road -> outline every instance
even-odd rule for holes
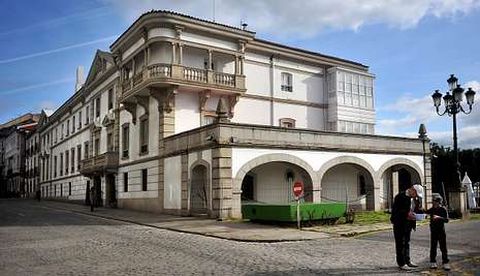
[[[310,241],[275,243],[252,243],[238,242],[175,232],[49,208],[41,203],[25,200],[0,200],[0,275],[317,275],[321,274],[342,275],[374,274],[379,275],[397,275],[399,271],[395,264],[393,237],[388,232],[365,236],[358,238],[338,238]],[[480,222],[454,223],[448,226],[448,234],[453,240],[451,248],[452,260],[459,260],[467,255],[479,255],[480,248],[477,236]],[[428,260],[428,228],[420,228],[413,236],[412,257],[426,267]]]

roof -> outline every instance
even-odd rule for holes
[[[176,12],[167,10],[156,10],[152,9],[152,10],[144,13],[136,20],[135,20],[133,24],[131,24],[129,28],[122,33],[110,46],[111,49],[123,36],[124,35],[130,31],[136,24],[138,22],[145,17],[153,14],[157,14],[170,15],[182,17],[186,19],[189,19],[215,25],[220,27],[233,29],[233,30],[245,32],[250,34],[254,36],[255,32],[247,30],[245,30],[241,28],[229,25],[218,23],[214,21],[208,20]]]
[[[17,129],[34,130],[35,129],[38,123],[36,122],[33,123],[25,124],[17,126]]]
[[[13,126],[17,126],[22,124],[34,122],[38,122],[40,116],[38,115],[40,114],[27,113],[11,120],[6,123],[2,124],[0,124],[0,129],[9,127]]]
[[[368,68],[368,66],[361,63],[356,62],[349,60],[323,54],[316,52],[303,49],[290,46],[278,43],[260,39],[255,38],[255,41],[266,44],[269,44],[273,46],[285,48],[290,50],[297,51],[311,55],[319,56],[320,57],[333,59],[338,61],[345,62]]]
[[[342,62],[350,63],[350,64],[368,69],[368,66],[361,63],[349,60],[323,54],[303,49],[281,44],[274,42],[269,41],[255,38],[255,32],[247,30],[237,27],[224,24],[218,23],[214,21],[208,20],[172,11],[164,10],[152,10],[142,14],[134,23],[130,25],[128,29],[121,34],[110,46],[111,50],[114,45],[118,43],[121,38],[127,33],[141,20],[145,17],[153,14],[164,15],[170,15],[182,17],[187,19],[194,20],[206,23],[211,24],[225,28],[229,28],[236,31],[240,31],[245,32],[252,36],[253,35],[254,41],[265,44],[268,44],[275,47],[279,47],[290,50],[300,52],[305,54],[317,56],[322,58],[326,58]]]

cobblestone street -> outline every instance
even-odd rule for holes
[[[355,239],[349,238],[337,238],[308,241],[273,243],[253,243],[239,242],[181,233],[106,219],[49,208],[26,200],[1,200],[0,207],[0,275],[193,275],[278,275],[282,274],[301,275],[336,274],[399,274],[394,261],[394,245],[386,233],[377,234]],[[428,247],[423,242],[416,242],[415,237],[426,238],[423,234],[414,234],[412,244],[412,256],[420,265],[427,266]],[[453,261],[460,259],[459,255],[474,254],[479,251],[478,243],[466,248],[453,247],[450,251]]]

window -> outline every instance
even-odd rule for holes
[[[107,151],[113,151],[113,133],[109,132],[111,133],[107,133]]]
[[[55,128],[55,145],[58,141],[58,130],[59,129]]]
[[[128,192],[128,174],[126,171],[123,175],[123,176],[124,192]]]
[[[70,133],[70,120],[67,120],[66,129],[66,137],[68,137]]]
[[[96,138],[95,140],[94,147],[94,156],[98,156],[100,152],[100,138]]]
[[[94,104],[95,100],[92,100],[91,104],[90,102],[90,118],[93,120],[95,117],[95,113]]]
[[[95,104],[95,118],[101,117],[100,116],[100,108],[101,100],[99,96],[97,99],[96,97]]]
[[[69,182],[68,185],[68,195],[71,196],[72,194],[72,189],[71,182]]]
[[[79,111],[78,118],[78,129],[81,129],[82,125],[82,111]]]
[[[64,125],[62,122],[61,129],[61,135],[60,139],[63,140],[64,132]]]
[[[89,106],[87,106],[86,109],[86,119],[85,123],[86,125],[89,124]]]
[[[295,128],[295,120],[291,118],[281,118],[279,121],[279,125],[280,127],[291,128]]]
[[[75,115],[73,115],[72,120],[72,134],[75,133],[75,132],[76,127],[75,129],[76,119]]]
[[[282,72],[281,75],[281,82],[282,80],[281,89],[282,91],[291,92],[293,91],[293,78],[291,73]]]
[[[87,141],[85,142],[84,143],[84,159],[89,157],[89,142]]]
[[[56,179],[57,175],[57,167],[58,169],[57,164],[57,156],[54,156],[54,176]]]
[[[60,197],[63,197],[63,184],[60,184]]]
[[[77,170],[80,170],[81,162],[81,145],[77,145]]]
[[[148,173],[147,169],[142,169],[142,191],[147,191],[147,187]]]
[[[124,158],[128,158],[129,156],[129,124],[127,123],[128,124],[124,124],[122,128],[122,157]]]
[[[74,173],[75,171],[75,148],[71,148],[71,173]]]
[[[59,169],[60,173],[60,176],[63,176],[63,153],[60,153],[60,171]]]
[[[148,130],[148,117],[144,117],[146,118],[141,119],[140,126],[140,154],[144,154],[148,153],[148,141],[149,137]]]
[[[108,110],[114,109],[113,108],[113,88],[112,88],[108,90]]]
[[[65,152],[65,174],[68,175],[69,171],[69,152],[67,149]]]

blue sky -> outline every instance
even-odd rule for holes
[[[377,134],[416,136],[419,123],[425,123],[432,139],[447,146],[451,144],[451,119],[437,116],[433,109],[430,96],[434,89],[447,90],[446,79],[454,72],[463,84],[467,83],[480,93],[480,0],[371,0],[357,1],[313,0],[306,2],[279,0],[250,1],[244,0],[203,0],[189,1],[159,0],[155,1],[105,0],[65,1],[61,0],[31,1],[16,1],[0,0],[0,123],[27,112],[38,112],[43,108],[55,109],[73,94],[75,69],[79,65],[83,65],[87,73],[96,49],[108,50],[109,45],[143,12],[153,9],[168,9],[212,20],[215,2],[215,21],[238,26],[241,20],[249,23],[249,29],[257,32],[257,37],[367,64],[376,77]],[[480,110],[478,102],[470,116],[460,115],[459,124],[459,143],[462,148],[480,147]]]

